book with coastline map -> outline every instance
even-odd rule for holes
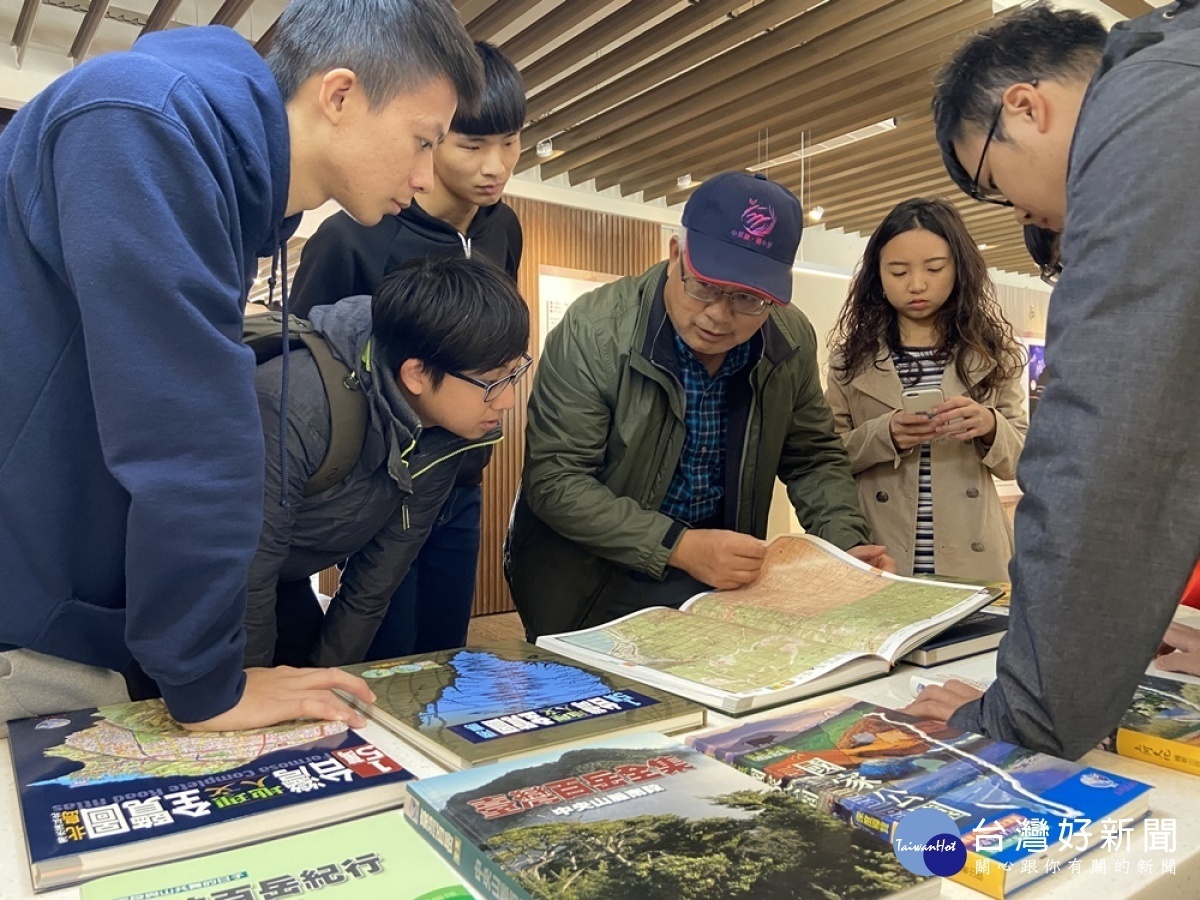
[[[870,900],[886,897],[937,897],[941,879],[920,877],[905,870],[889,847],[867,834],[660,734],[647,733],[599,740],[592,744],[422,780],[411,788],[405,810],[423,834],[483,897],[517,900],[594,900],[600,898],[696,898],[711,900],[781,900],[785,898],[838,898]]]
[[[641,731],[673,733],[704,726],[706,709],[680,697],[596,670],[519,640],[344,667],[346,671],[366,679],[376,696],[375,704],[366,705],[346,696],[367,714],[433,760],[451,769],[461,769],[585,742],[604,736]]]
[[[705,592],[688,600],[679,610],[656,607],[637,612],[598,627],[540,638],[537,645],[603,670],[613,672],[735,714],[820,693],[886,673],[901,656],[993,600],[998,592],[989,588],[902,577],[881,572],[811,535],[786,535],[771,541],[760,575],[754,583],[735,590]]]
[[[303,721],[239,732],[202,733],[185,730],[171,718],[161,700],[149,700],[13,721],[9,726],[9,741],[34,890],[40,891],[114,873],[237,846],[403,805],[411,772],[358,731],[338,722]]]
[[[418,834],[399,809],[237,849],[97,879],[81,886],[81,900],[167,900],[257,900],[312,895],[328,900],[472,900],[473,896],[454,872]]]

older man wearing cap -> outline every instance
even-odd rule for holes
[[[835,434],[819,381],[815,331],[801,312],[791,306],[791,269],[801,234],[801,205],[787,189],[760,176],[728,171],[705,182],[691,195],[683,214],[683,233],[670,241],[669,259],[638,276],[618,280],[578,299],[547,338],[529,401],[525,469],[506,545],[506,574],[529,637],[599,624],[647,606],[678,606],[696,591],[735,588],[756,580],[762,564],[767,520],[775,478],[782,480],[804,528],[878,567],[895,568],[884,548],[871,545],[843,444]]]

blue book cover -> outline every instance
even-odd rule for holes
[[[41,889],[295,831],[358,813],[402,806],[411,773],[343,722],[298,722],[242,732],[199,733],[181,728],[159,700],[123,704],[10,722],[10,745],[34,885]]]
[[[412,656],[345,667],[348,671],[367,680],[378,699],[363,711],[446,768],[461,769],[591,741],[607,735],[645,731],[672,733],[703,726],[706,717],[703,707],[660,690],[589,667],[524,642],[512,641]]]
[[[887,846],[798,800],[659,734],[640,734],[602,740],[580,747],[423,780],[410,788],[407,812],[422,832],[483,895],[572,900],[603,897],[646,898],[672,897],[739,898],[851,897],[860,900],[896,896],[937,896],[940,883],[908,873]]]

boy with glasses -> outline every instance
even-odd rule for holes
[[[247,665],[344,665],[364,661],[392,595],[418,554],[457,479],[463,454],[499,440],[501,420],[516,400],[513,384],[529,370],[527,309],[510,278],[483,260],[426,257],[410,262],[382,281],[373,297],[355,297],[313,310],[311,322],[337,359],[350,368],[367,401],[367,430],[360,458],[343,481],[314,496],[306,496],[306,485],[325,457],[332,436],[329,402],[318,368],[307,350],[292,351],[284,468],[279,444],[280,358],[258,367],[257,386],[267,443],[264,524],[248,582]],[[324,616],[307,582],[311,575],[347,559],[338,590]],[[300,598],[296,585],[306,586],[308,596]]]
[[[498,265],[515,281],[522,256],[523,235],[514,211],[500,199],[519,157],[526,110],[524,86],[517,68],[497,48],[486,42],[475,43],[484,71],[484,91],[478,111],[458,110],[446,139],[434,149],[434,183],[404,210],[369,229],[342,212],[325,221],[305,245],[297,275],[293,297],[296,314],[305,317],[314,306],[333,303],[346,296],[371,293],[385,275],[410,259],[426,256],[481,257]],[[490,447],[465,455],[457,481],[421,552],[393,598],[368,657],[378,659],[459,647],[465,643],[474,595],[481,533],[482,473],[491,457]]]
[[[801,204],[784,188],[759,176],[729,171],[706,181],[690,196],[683,214],[683,233],[670,241],[669,261],[580,297],[547,337],[529,404],[524,474],[506,545],[506,574],[529,637],[598,624],[651,605],[677,606],[699,590],[737,587],[756,580],[765,554],[764,537],[775,478],[782,479],[804,528],[878,567],[893,567],[883,548],[871,545],[844,447],[835,433],[818,376],[815,333],[803,314],[791,306],[792,267],[801,234]]]
[[[982,695],[957,682],[923,692],[913,711],[946,719],[958,727],[1063,757],[1078,757],[1110,733],[1126,710],[1142,674],[1163,640],[1181,645],[1180,630],[1167,629],[1200,551],[1200,487],[1197,347],[1200,343],[1200,271],[1191,245],[1200,230],[1200,190],[1193,175],[1195,147],[1200,136],[1200,5],[1188,0],[1115,27],[1111,35],[1090,15],[1040,4],[1016,11],[960,49],[941,76],[933,106],[937,136],[951,178],[970,195],[1009,202],[1019,222],[1061,232],[1062,265],[1050,307],[1046,350],[1053,372],[1031,425],[1019,472],[1024,495],[1016,514],[1010,628],[997,657],[997,681]]]

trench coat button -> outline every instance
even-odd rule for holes
[[[973,499],[979,497],[980,491],[976,488],[973,487],[966,490],[966,497]]]
[[[888,502],[889,496],[887,492],[883,491],[878,491],[875,496],[876,501],[882,503]]]
[[[985,549],[985,545],[981,542],[972,542],[971,547],[972,551],[977,552],[983,552]]]

